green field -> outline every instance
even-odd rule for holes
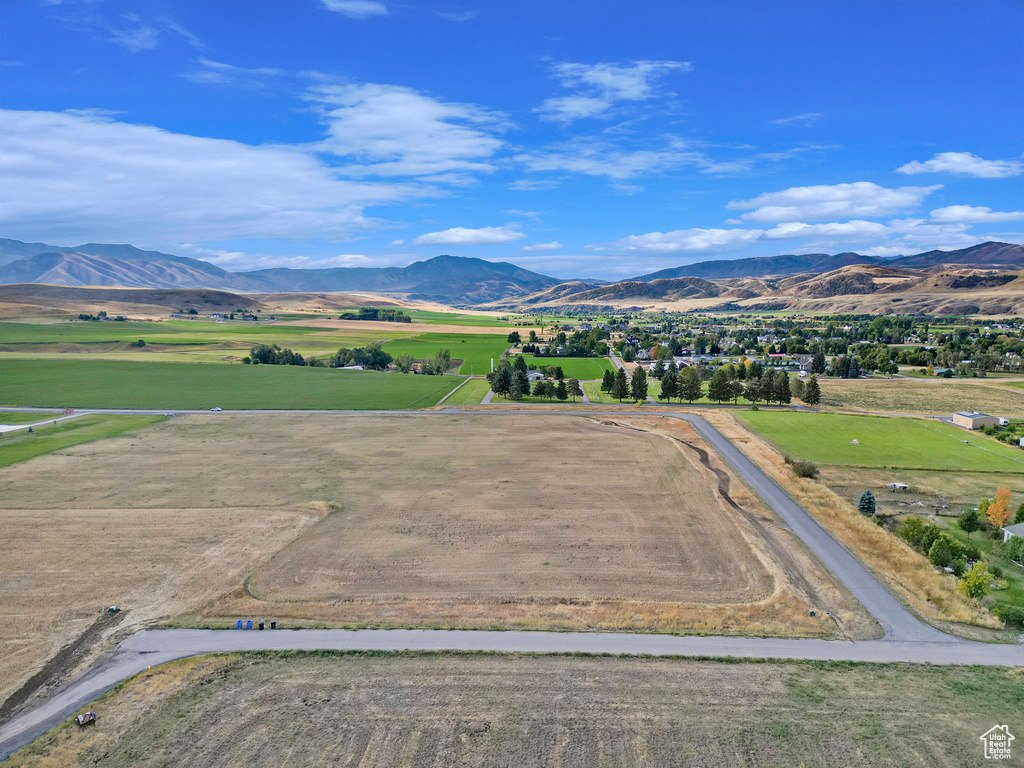
[[[467,380],[467,383],[452,394],[442,405],[447,406],[474,405],[479,405],[484,397],[490,389],[489,383],[484,379],[474,379]]]
[[[592,380],[601,378],[605,370],[615,371],[612,363],[606,358],[539,357],[531,355],[523,355],[527,365],[538,368],[542,366],[561,366],[566,379],[571,378],[576,378],[580,380]]]
[[[51,418],[59,417],[63,414],[53,414],[42,412],[28,412],[0,411],[0,425],[8,425],[31,424]]]
[[[0,360],[0,406],[150,409],[208,409],[216,406],[228,409],[404,409],[430,407],[461,382],[460,378],[288,366],[129,362],[97,360],[4,360]]]
[[[464,361],[459,373],[466,374],[484,375],[491,370],[491,360],[498,361],[503,353],[509,346],[506,335],[423,333],[414,338],[398,340],[386,343],[383,349],[394,357],[407,353],[417,359],[431,359],[439,348],[450,349],[452,361],[459,359]]]
[[[1024,567],[992,551],[1000,549],[990,535],[984,533],[966,534],[955,521],[949,521],[948,532],[955,538],[964,542],[969,542],[981,550],[990,568],[997,567],[1003,572],[1002,582],[998,579],[994,582],[999,587],[989,592],[994,606],[1007,605],[1018,607],[1024,606]]]
[[[87,414],[49,426],[35,428],[31,434],[24,430],[0,435],[0,467],[74,445],[110,436],[163,420],[163,416]],[[47,414],[34,414],[36,422]]]
[[[991,471],[1024,473],[1024,452],[991,439],[936,421],[930,420],[784,411],[744,411],[735,413],[741,421],[776,445],[781,451],[794,457],[820,463],[870,467],[892,467],[946,470]]]

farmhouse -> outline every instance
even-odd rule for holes
[[[973,430],[985,427],[993,427],[997,425],[998,421],[997,417],[992,416],[975,411],[962,411],[954,414],[952,418],[952,423],[963,428]]]
[[[532,383],[543,380],[544,376],[541,372],[537,371],[529,371],[527,374],[528,381]]]
[[[1003,543],[1016,536],[1019,537],[1024,537],[1024,523],[1015,524],[1003,527]]]

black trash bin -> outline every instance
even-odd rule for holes
[[[263,629],[264,631],[264,622],[262,621],[261,620],[258,624],[258,629],[262,631]]]
[[[270,628],[273,629],[271,630],[276,629],[276,624],[277,624],[276,620],[270,622]]]

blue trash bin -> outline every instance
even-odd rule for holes
[[[237,620],[236,625],[236,629],[241,630],[243,625],[243,624],[242,620]]]
[[[253,625],[253,621],[251,620],[247,620],[246,623],[246,630],[251,630]]]

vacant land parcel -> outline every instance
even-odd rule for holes
[[[194,659],[141,675],[97,702],[98,726],[83,731],[67,723],[14,756],[12,765],[25,768],[55,765],[164,766],[343,765],[419,766],[435,765],[531,767],[681,765],[714,768],[758,766],[922,766],[948,768],[983,763],[980,735],[997,723],[1019,722],[1024,714],[1024,684],[1020,676],[1004,669],[807,663],[721,663],[691,660],[410,654],[252,655]],[[957,717],[947,716],[953,701]]]
[[[0,583],[23,579],[22,590],[0,594],[0,613],[28,615],[52,636],[71,607],[115,603],[154,617],[185,613],[182,623],[233,625],[236,618],[265,616],[293,624],[412,626],[511,626],[834,635],[838,619],[851,634],[874,632],[868,621],[738,483],[730,484],[700,463],[696,451],[656,431],[658,418],[619,424],[576,417],[501,415],[218,415],[178,416],[129,437],[98,441],[0,469],[5,529],[11,531],[0,559]],[[269,527],[264,539],[280,546],[251,544],[242,565],[221,554],[223,535],[244,548],[249,524]],[[221,560],[230,576],[193,591],[180,580]],[[166,564],[170,591],[134,578],[154,564]],[[327,514],[292,540],[277,534],[319,510]],[[60,563],[74,540],[74,564],[39,569],[32,564]],[[27,652],[34,631],[9,623]],[[115,561],[126,582],[104,581]],[[71,585],[70,575],[96,585],[87,591]],[[683,423],[677,438],[699,442]]]

